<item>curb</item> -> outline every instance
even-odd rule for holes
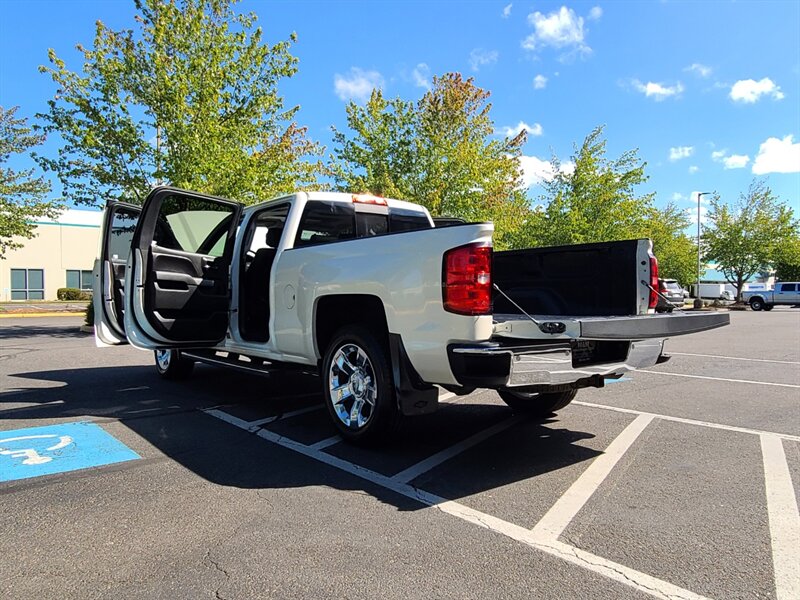
[[[82,316],[86,313],[82,312],[74,312],[61,311],[57,312],[27,313],[0,313],[0,319],[7,318],[23,318],[46,317],[53,317],[70,316],[68,317]]]

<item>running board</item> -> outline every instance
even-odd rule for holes
[[[190,359],[207,364],[232,368],[240,371],[268,377],[278,370],[284,371],[288,369],[308,374],[319,375],[312,367],[278,362],[270,362],[265,359],[231,352],[207,350],[194,350],[192,351],[182,351],[182,355]]]

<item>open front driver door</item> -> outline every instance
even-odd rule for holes
[[[172,347],[199,347],[216,345],[224,339],[228,328],[230,302],[229,287],[230,267],[236,230],[240,220],[242,205],[236,202],[172,188],[161,187],[153,190],[146,199],[132,241],[125,274],[124,328],[128,341],[135,346],[145,349]]]
[[[127,343],[124,322],[124,298],[126,265],[131,247],[131,243],[141,211],[141,207],[119,202],[109,202],[105,210],[102,228],[102,241],[99,254],[94,266],[93,293],[93,303],[95,326],[95,337],[98,346],[122,344]]]

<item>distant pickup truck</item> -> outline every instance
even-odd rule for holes
[[[559,247],[492,252],[492,223],[449,223],[437,228],[426,209],[416,204],[372,196],[322,192],[297,193],[252,206],[174,188],[156,187],[140,207],[111,201],[105,211],[101,251],[95,265],[95,329],[98,345],[127,343],[154,352],[157,371],[165,378],[188,378],[195,360],[257,373],[296,368],[320,374],[327,411],[343,438],[356,442],[381,441],[406,417],[432,412],[438,405],[438,385],[460,395],[478,388],[493,388],[513,409],[546,416],[570,403],[580,387],[603,387],[605,380],[664,360],[663,339],[727,325],[730,317],[725,313],[655,314],[659,270],[648,239]]]
[[[754,291],[747,291],[743,292],[742,297],[743,301],[749,304],[753,311],[770,311],[775,305],[800,305],[800,283],[796,282],[782,282],[776,284],[774,290],[766,291],[762,290]]]

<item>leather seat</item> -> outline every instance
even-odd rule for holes
[[[244,329],[241,335],[246,339],[253,341],[267,341],[269,337],[268,325],[270,313],[269,298],[269,286],[270,274],[283,229],[273,227],[268,230],[266,240],[269,247],[262,248],[257,251],[245,274],[244,283]]]

